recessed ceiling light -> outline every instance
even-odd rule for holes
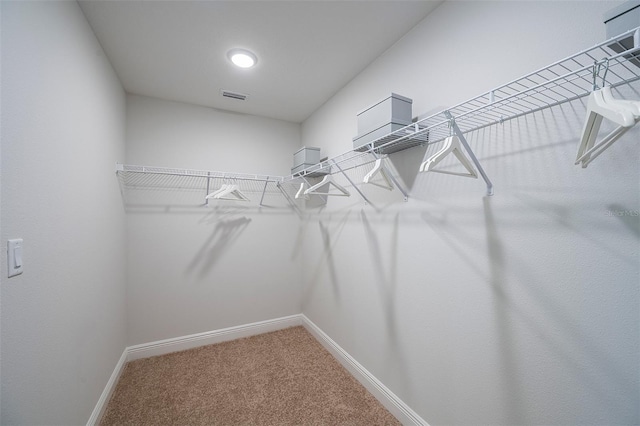
[[[228,52],[228,56],[231,61],[237,66],[241,68],[249,68],[253,67],[256,63],[257,59],[256,55],[251,52],[247,50],[241,49],[233,49]]]

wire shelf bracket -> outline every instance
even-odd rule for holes
[[[464,147],[475,166],[485,182],[487,187],[487,195],[491,197],[494,193],[493,189],[493,185],[474,153],[456,122],[455,117],[448,111],[444,111],[444,115],[450,120],[451,127],[456,136],[457,136]]]
[[[334,164],[338,169],[345,177],[348,181],[359,194],[362,197],[365,202],[365,204],[370,204],[370,202],[368,199],[360,189],[354,183],[351,179],[345,172],[338,164],[334,162]]]
[[[400,185],[398,181],[392,173],[388,172],[387,177],[391,180],[394,185],[403,195],[403,199],[406,203],[408,200],[409,196],[408,192],[404,189],[402,185]],[[369,151],[372,156],[377,160],[382,158],[382,156],[375,152],[376,151],[372,149]],[[386,169],[383,164],[383,170],[387,170]],[[370,147],[373,148],[373,146]]]

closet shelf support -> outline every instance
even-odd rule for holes
[[[494,193],[493,189],[493,185],[484,170],[477,158],[475,154],[470,147],[460,128],[458,126],[453,115],[447,109],[443,113],[450,121],[451,127],[453,131],[460,141],[469,155],[475,166],[485,182],[487,187],[487,195],[491,197]]]
[[[367,204],[371,204],[370,202],[360,189],[358,188],[345,172],[338,164],[335,160],[331,160],[333,163],[344,176],[353,187],[360,195],[364,200],[366,205]]]
[[[288,202],[291,206],[292,208],[297,214],[300,219],[303,217],[302,213],[297,205],[294,200],[291,199],[291,198],[283,188],[280,182],[277,182],[276,186],[280,191],[284,197]]]
[[[205,206],[209,206],[209,198],[207,198],[207,195],[210,194],[211,172],[207,172],[206,190],[205,197]]]
[[[262,206],[263,206],[263,203],[267,187],[269,180],[269,176],[267,176],[267,180],[265,180],[263,189],[259,205]]]
[[[387,175],[391,180],[395,186],[403,195],[403,199],[406,203],[407,202],[409,197],[408,192],[399,184],[397,180],[390,171]],[[372,144],[369,152],[371,153],[376,160],[381,158],[381,156],[376,153]]]

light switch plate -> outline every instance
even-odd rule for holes
[[[7,251],[8,273],[8,277],[12,277],[23,273],[23,239],[10,239],[7,243]]]

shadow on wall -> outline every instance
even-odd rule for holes
[[[186,273],[190,273],[197,270],[198,276],[201,278],[207,275],[215,265],[221,258],[224,253],[239,237],[247,227],[252,220],[246,217],[244,217],[228,220],[222,220],[216,223],[216,227],[200,249],[193,260],[186,269]]]
[[[547,348],[551,349],[566,371],[587,388],[602,401],[610,401],[607,405],[612,418],[628,410],[624,400],[613,395],[632,395],[637,392],[637,384],[626,372],[624,366],[616,363],[616,357],[609,353],[606,347],[581,327],[581,316],[572,316],[570,307],[564,305],[545,290],[545,286],[534,278],[536,274],[528,260],[509,254],[510,270],[519,272],[519,281],[510,283],[506,278],[504,272],[505,263],[503,250],[497,250],[499,239],[489,200],[486,201],[485,209],[491,269],[491,283],[496,295],[497,321],[502,317],[506,324],[517,322],[522,323],[545,344]],[[513,349],[513,338],[508,336],[515,332],[502,324],[498,324],[503,362],[511,370],[512,378],[505,372],[505,385],[510,384],[512,392],[517,392],[519,384],[512,381],[518,370],[517,354]],[[545,322],[554,324],[554,329],[544,326],[538,318],[519,308],[518,298],[533,300],[544,312]],[[570,220],[563,220],[557,225],[593,243],[600,244]],[[610,247],[606,247],[614,257],[624,261],[628,257]],[[509,394],[507,403],[519,406],[520,400]],[[584,298],[588,294],[585,287]],[[509,321],[506,315],[512,316]],[[573,216],[568,211],[567,216]],[[523,409],[526,404],[520,404]]]
[[[374,279],[377,285],[385,310],[385,315],[388,331],[388,335],[392,338],[396,338],[396,332],[395,293],[397,285],[397,248],[399,213],[395,215],[392,238],[389,247],[389,256],[383,256],[381,246],[376,232],[368,219],[364,209],[361,213],[361,217],[364,228],[374,272]],[[388,273],[385,269],[385,264],[388,264]]]
[[[264,215],[290,215],[294,213],[291,208],[287,207],[282,208],[278,207],[263,206],[252,204],[241,204],[238,202],[231,201],[224,204],[208,207],[203,204],[198,205],[194,204],[177,204],[173,203],[157,204],[132,203],[128,202],[124,204],[124,209],[127,214],[160,214],[203,215],[205,212],[205,217],[202,222],[212,223],[229,216],[237,216],[238,214],[253,215],[257,214]]]
[[[326,221],[319,220],[318,223],[320,232],[322,239],[323,249],[322,254],[312,274],[309,274],[311,281],[306,286],[306,293],[303,298],[303,301],[309,299],[311,293],[320,280],[322,268],[326,260],[326,262],[333,290],[336,296],[336,300],[340,301],[340,288],[333,255],[333,249],[339,240],[339,236],[349,219],[350,211],[347,211],[337,224],[337,226],[332,230],[324,223],[331,223],[331,216],[329,215]]]
[[[484,197],[483,202],[486,237],[486,256],[473,257],[469,254],[480,249],[473,243],[473,230],[465,231],[465,219],[460,220],[460,210],[452,217],[445,211],[441,218],[429,213],[423,213],[422,218],[447,245],[456,252],[458,260],[464,261],[490,286],[493,296],[491,300],[494,308],[494,327],[500,360],[501,400],[510,421],[515,423],[530,419],[529,405],[526,400],[530,394],[530,381],[535,379],[528,372],[532,363],[540,364],[543,360],[530,358],[537,354],[550,353],[554,362],[561,365],[566,374],[602,401],[610,401],[607,405],[612,417],[621,412],[628,412],[627,401],[614,395],[637,395],[637,385],[622,365],[617,362],[617,355],[609,353],[606,347],[583,328],[581,315],[576,316],[574,306],[556,298],[554,288],[561,283],[541,282],[539,273],[531,264],[537,261],[523,251],[505,250],[500,232],[511,233],[513,229],[538,229],[548,223],[542,213],[529,206],[513,214],[502,212],[497,220],[492,205],[497,201],[491,197]],[[639,225],[636,211],[626,209],[619,205],[610,205],[611,216],[617,216],[637,237]],[[596,245],[599,241],[586,237],[569,219],[557,223],[558,229],[568,231]],[[523,348],[522,329],[535,338],[540,348]],[[623,261],[630,259],[606,246],[611,255]],[[548,374],[543,367],[538,372],[541,378]],[[547,392],[553,393],[551,381]],[[576,214],[568,211],[566,215],[572,217]],[[579,297],[589,297],[586,292]],[[510,221],[511,217],[517,218],[515,222]],[[485,267],[479,259],[489,266]]]
[[[320,221],[319,223],[320,232],[322,237],[323,245],[323,253],[326,260],[329,273],[332,285],[337,296],[339,296],[339,284],[335,266],[335,262],[333,256],[333,250],[331,242],[331,234],[327,227]]]
[[[502,399],[509,419],[515,420],[524,418],[525,406],[522,396],[522,383],[520,383],[518,371],[519,370],[517,348],[514,339],[515,332],[510,312],[509,299],[509,284],[505,274],[505,259],[503,245],[499,236],[491,204],[491,197],[485,195],[483,202],[489,270],[489,283],[495,296],[493,299],[495,327],[500,348],[500,380],[501,384],[500,388],[503,392]]]
[[[637,265],[637,259],[633,254],[622,251],[613,240],[609,239],[606,233],[599,232],[595,234],[594,229],[601,231],[609,230],[614,231],[618,228],[613,221],[604,221],[602,217],[609,218],[617,217],[636,237],[640,237],[639,211],[627,209],[618,204],[612,204],[605,209],[597,203],[586,205],[580,210],[576,211],[575,207],[571,209],[561,201],[546,200],[542,195],[534,196],[529,194],[525,195],[519,195],[514,196],[532,211],[536,211],[543,217],[549,217],[562,228],[572,231],[575,235],[580,237],[583,242],[591,244],[610,254],[619,260],[633,266]],[[585,226],[580,219],[595,214],[599,215],[593,217],[594,221]]]
[[[199,222],[206,224],[211,224],[223,221],[232,222],[240,217],[244,219],[246,215],[249,215],[255,212],[255,209],[250,206],[240,204],[236,204],[233,202],[223,205],[216,205],[205,208],[206,214]],[[202,213],[202,208],[198,211]]]
[[[298,222],[298,230],[294,245],[293,244],[290,260],[294,260],[298,259],[301,254],[303,250],[305,238],[306,227],[304,221],[300,220]]]
[[[397,174],[404,187],[409,189],[413,188],[417,177],[419,173],[419,169],[429,146],[425,145],[426,146],[420,146],[390,154],[388,158],[393,167],[393,171]]]
[[[374,278],[382,305],[384,309],[384,316],[386,327],[386,342],[390,343],[385,345],[386,365],[394,365],[396,374],[402,375],[398,383],[407,383],[408,374],[402,351],[403,345],[398,339],[399,333],[396,308],[397,300],[396,294],[398,286],[397,279],[398,257],[399,249],[398,242],[400,213],[396,212],[393,221],[393,226],[390,240],[387,247],[388,256],[383,255],[382,245],[379,240],[377,232],[367,217],[366,213],[362,209],[361,216],[368,245]]]
[[[640,240],[640,209],[630,209],[618,204],[609,204],[607,208],[606,214],[611,217],[615,217],[632,232],[636,239]]]

